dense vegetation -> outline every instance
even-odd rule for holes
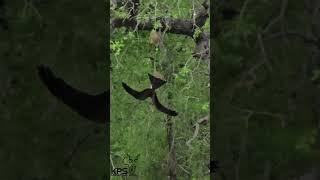
[[[319,144],[320,140],[319,121],[319,36],[319,14],[317,0],[294,1],[260,0],[254,1],[236,0],[229,4],[224,1],[214,1],[213,17],[214,29],[214,85],[214,113],[212,134],[214,158],[220,161],[220,168],[216,174],[216,179],[254,180],[259,179],[286,180],[308,175],[315,178],[319,171]],[[1,164],[0,179],[101,179],[109,170],[104,166],[110,157],[105,157],[107,138],[103,133],[94,134],[78,148],[70,164],[66,166],[64,162],[76,143],[95,127],[56,100],[43,86],[36,75],[35,66],[41,63],[50,65],[54,72],[72,85],[90,93],[100,92],[106,88],[105,80],[108,75],[106,68],[107,53],[105,47],[106,31],[105,1],[80,1],[58,0],[6,1],[0,2],[0,119],[0,158]],[[156,47],[148,42],[151,30],[134,29],[122,27],[112,29],[110,44],[112,65],[111,76],[111,158],[115,167],[122,166],[127,154],[134,157],[140,154],[136,163],[136,178],[157,179],[164,179],[170,168],[168,164],[169,155],[167,135],[167,121],[173,122],[174,139],[178,179],[208,179],[209,142],[209,125],[200,125],[198,133],[188,147],[186,143],[194,136],[195,130],[193,126],[197,120],[207,116],[209,112],[209,91],[208,60],[200,60],[192,56],[195,44],[192,37],[166,32],[163,36],[163,43]],[[156,17],[191,19],[194,11],[201,7],[202,1],[165,1],[147,0],[142,2],[139,9],[138,21],[152,19],[152,27],[156,29],[161,26]],[[136,89],[142,89],[149,86],[147,73],[160,72],[168,82],[157,91],[161,102],[179,113],[177,117],[169,119],[151,105],[150,101],[139,101],[134,99],[125,92],[121,86],[122,80]],[[223,9],[227,7],[238,10],[240,14],[226,21]],[[112,9],[111,17],[128,17],[128,11],[124,8]],[[195,28],[195,39],[200,32],[209,30],[209,18],[202,28]]]
[[[215,153],[215,157],[220,160],[221,169],[216,175],[216,179],[244,179],[248,180],[265,179],[293,179],[308,173],[313,179],[317,179],[315,174],[320,171],[318,167],[319,157],[319,90],[317,86],[319,63],[319,50],[317,44],[320,31],[318,6],[316,1],[289,1],[285,0],[279,1],[274,0],[268,1],[260,0],[256,1],[240,0],[228,4],[224,1],[215,3],[216,11],[215,21],[216,25],[214,43],[215,79],[214,90],[215,96],[214,121],[215,127],[213,131],[215,144],[212,148]],[[222,9],[230,7],[239,11],[238,16],[231,20],[223,20]]]
[[[152,30],[138,30],[123,27],[114,29],[111,35],[111,94],[111,157],[114,167],[122,167],[127,154],[134,157],[140,154],[136,166],[137,179],[164,179],[168,176],[170,155],[168,145],[167,133],[169,120],[173,123],[174,142],[176,158],[177,179],[187,179],[194,178],[209,179],[208,169],[210,138],[208,125],[203,126],[192,140],[195,130],[193,126],[199,118],[209,115],[209,67],[208,60],[195,59],[192,55],[195,43],[192,37],[166,32],[162,33],[162,41],[158,47],[150,43],[149,37]],[[137,19],[152,19],[154,31],[162,25],[157,19],[164,16],[170,18],[190,19],[193,12],[193,5],[191,1],[157,1],[152,0],[141,2]],[[135,89],[140,90],[150,86],[147,74],[155,71],[163,75],[167,83],[160,88],[157,92],[161,103],[177,111],[179,115],[175,117],[169,118],[163,113],[156,110],[149,99],[145,101],[138,101],[124,91],[120,83],[125,82]],[[112,11],[112,16],[120,16],[122,11],[125,17],[127,13],[124,8],[119,8]],[[209,19],[208,21],[203,30],[209,30]],[[200,2],[194,1],[196,7],[201,7]]]

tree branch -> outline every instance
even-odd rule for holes
[[[209,115],[206,116],[197,120],[195,124],[192,126],[195,128],[192,138],[189,139],[186,143],[186,145],[190,148],[192,148],[191,144],[190,146],[191,141],[192,141],[197,137],[199,132],[199,128],[200,124],[203,124],[204,125],[208,123],[209,121]]]
[[[192,37],[194,32],[193,25],[193,20],[189,20],[173,19],[159,18],[160,22],[162,26],[161,30],[169,29],[166,32],[170,33],[186,35]],[[149,31],[153,30],[153,24],[151,20],[143,22],[139,22],[135,19],[114,18],[111,21],[111,26],[114,28],[118,28],[122,27],[131,28],[133,29],[138,28],[135,30],[145,30]]]
[[[271,27],[279,21],[282,21],[284,17],[285,13],[287,9],[288,4],[288,0],[283,0],[282,3],[282,5],[278,16],[270,21],[263,30],[263,34],[268,33],[271,28]]]
[[[169,33],[176,34],[185,35],[193,38],[196,29],[195,27],[202,28],[209,16],[208,10],[209,8],[209,4],[208,0],[205,0],[202,4],[202,6],[199,11],[195,13],[195,17],[188,19],[180,19],[160,17],[157,18],[161,24],[162,27],[157,30],[164,31]],[[154,29],[153,20],[147,20],[143,22],[139,22],[135,17],[137,16],[138,12],[139,0],[128,0],[135,3],[126,3],[132,6],[126,5],[128,9],[129,14],[129,18],[122,18],[116,17],[111,19],[111,29],[123,27],[128,28],[134,29],[134,31],[143,30],[150,31]],[[210,56],[209,49],[209,41],[210,37],[209,33],[201,32],[199,36],[195,40],[196,44],[194,50],[193,55],[195,58],[208,59]]]
[[[133,18],[137,16],[138,15],[139,7],[140,3],[139,0],[128,0],[125,6],[129,14],[129,18]]]

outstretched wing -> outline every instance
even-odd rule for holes
[[[152,87],[152,89],[156,89],[160,87],[161,86],[167,82],[161,79],[151,75],[151,74],[148,73],[149,79],[151,83]]]
[[[163,106],[159,101],[156,94],[155,92],[152,98],[154,104],[158,110],[171,116],[177,116],[178,114],[178,113]]]
[[[55,76],[51,70],[45,66],[41,65],[37,67],[39,76],[41,80],[52,94],[73,110],[82,116],[90,120],[94,121],[98,123],[103,123],[107,122],[107,105],[109,102],[109,92],[104,92],[100,94],[96,95],[90,95],[86,93],[80,91],[70,86],[66,82],[59,78]]]
[[[126,91],[128,93],[134,97],[135,98],[139,100],[144,100],[149,97],[151,97],[154,92],[154,90],[148,88],[140,92],[135,90],[130,87],[125,83],[122,82],[122,85],[123,87]]]

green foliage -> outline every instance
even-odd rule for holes
[[[124,91],[120,83],[125,82],[135,89],[142,90],[150,85],[147,73],[160,72],[168,82],[156,92],[161,103],[177,111],[179,115],[173,118],[174,126],[174,135],[178,165],[177,167],[178,177],[183,179],[194,178],[209,179],[208,175],[204,176],[208,171],[207,164],[209,161],[209,127],[201,127],[201,132],[191,144],[192,148],[190,148],[185,144],[193,135],[194,130],[190,124],[209,114],[209,89],[208,85],[209,81],[208,63],[192,58],[192,52],[195,44],[192,38],[186,38],[180,35],[164,33],[163,46],[156,48],[149,44],[149,31],[140,31],[134,32],[130,30],[125,30],[121,28],[115,30],[111,37],[111,47],[112,51],[111,58],[112,63],[111,82],[111,90],[112,94],[111,103],[111,153],[113,162],[117,166],[122,165],[122,159],[127,154],[135,155],[140,154],[137,164],[137,174],[139,179],[165,179],[168,170],[167,161],[169,151],[168,149],[166,129],[166,115],[156,110],[149,99],[145,101],[138,101]],[[181,1],[143,1],[140,10],[138,17],[140,21],[151,18],[154,22],[153,25],[155,29],[161,25],[157,18],[161,16],[181,18],[185,18],[189,17],[189,13],[192,6],[191,2]]]
[[[122,39],[119,41],[110,41],[111,43],[110,47],[113,52],[114,50],[114,54],[117,56],[121,54],[120,53],[123,46],[124,47],[123,41]]]
[[[193,35],[194,40],[195,39],[199,37],[200,33],[202,32],[200,28],[198,26],[195,30],[194,34]]]
[[[121,18],[128,18],[129,16],[125,7],[126,6],[122,6],[118,9],[116,10],[118,11],[112,11],[114,12],[114,16]]]

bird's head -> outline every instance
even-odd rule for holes
[[[152,89],[156,89],[163,85],[163,84],[167,82],[164,79],[163,74],[162,76],[159,72],[155,71],[154,71],[152,75],[150,74],[149,73],[149,77],[151,84],[150,88]]]
[[[154,77],[164,80],[164,76],[159,72],[158,71],[154,71],[153,74]]]

